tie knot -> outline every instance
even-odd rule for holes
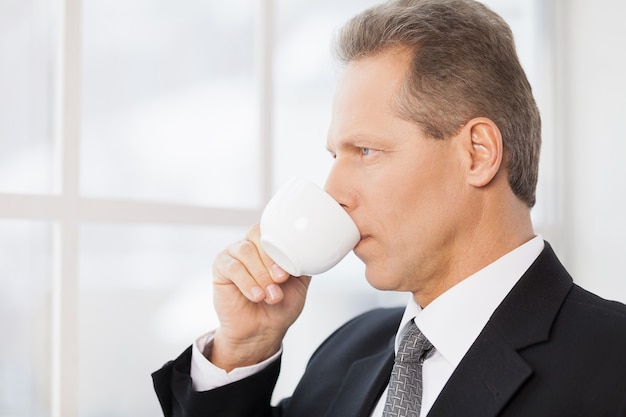
[[[396,357],[396,362],[421,362],[430,356],[433,352],[433,346],[419,329],[413,320],[409,324],[399,343],[398,353]]]

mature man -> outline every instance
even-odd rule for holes
[[[356,318],[339,329],[316,351],[292,397],[271,408],[270,398],[279,370],[281,341],[303,306],[310,277],[291,277],[275,265],[260,248],[258,227],[253,226],[243,241],[230,245],[214,262],[215,305],[221,326],[154,374],[155,387],[166,416],[483,416],[626,416],[626,306],[601,299],[576,286],[549,246],[533,230],[529,211],[535,202],[540,140],[540,118],[526,77],[518,61],[510,29],[501,18],[480,4],[462,0],[398,0],[366,11],[346,24],[338,39],[338,55],[345,66],[338,84],[327,145],[335,161],[325,187],[354,220],[363,237],[353,251],[366,264],[366,280],[377,289],[412,292],[413,298],[405,309],[376,310]],[[422,346],[425,352],[411,357]]]

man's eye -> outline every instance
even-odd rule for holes
[[[370,154],[372,150],[370,149],[372,148],[368,148],[365,147],[361,148],[361,151],[362,155],[366,156]]]

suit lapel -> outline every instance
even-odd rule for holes
[[[489,323],[466,355],[448,381],[428,414],[428,417],[445,417],[455,415],[462,415],[466,417],[487,417],[496,416],[502,408],[532,374],[532,370],[514,349],[513,350]]]
[[[336,395],[335,400],[329,408],[326,417],[365,417],[369,416],[384,389],[387,385],[393,365],[393,341],[396,340],[392,338],[386,349],[374,355],[355,361],[351,367]]]
[[[468,417],[496,417],[527,379],[531,377],[533,371],[520,354],[524,348],[548,340],[551,327],[565,298],[572,287],[572,280],[556,257],[548,243],[537,259],[499,306],[479,336],[448,381],[428,414],[428,417],[447,417],[453,415],[462,415]]]

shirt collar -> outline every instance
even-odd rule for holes
[[[397,353],[399,341],[407,323],[414,319],[417,325],[439,353],[454,367],[458,365],[478,336],[495,310],[517,282],[539,255],[545,246],[541,235],[535,237],[449,289],[429,304],[426,308],[422,309],[411,295],[407,304],[396,338],[395,348]]]

